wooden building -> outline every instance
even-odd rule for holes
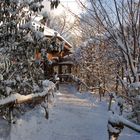
[[[56,72],[59,76],[61,81],[63,81],[66,76],[66,75],[71,74],[73,65],[73,63],[70,57],[71,53],[72,55],[71,48],[72,50],[72,45],[61,36],[53,30],[49,28],[45,28],[44,33],[46,37],[51,39],[51,41],[50,45],[51,45],[53,49],[51,51],[47,52],[47,58],[49,62],[50,60],[51,64],[45,67],[46,71],[45,69],[45,75],[47,79],[51,79],[53,76],[54,72]]]

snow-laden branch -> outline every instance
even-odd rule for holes
[[[14,104],[19,104],[34,100],[34,99],[46,97],[50,92],[54,90],[55,86],[55,84],[53,82],[46,80],[45,81],[44,80],[42,84],[43,86],[43,92],[32,94],[34,93],[27,95],[22,95],[18,93],[14,94],[11,95],[5,98],[0,100],[0,108],[3,108],[7,106],[7,105]]]

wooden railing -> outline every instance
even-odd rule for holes
[[[7,117],[6,119],[11,123],[12,122],[13,110],[17,106],[21,104],[34,103],[36,105],[42,103],[40,102],[44,102],[48,103],[48,101],[51,95],[53,95],[53,93],[55,89],[55,84],[50,81],[50,85],[43,87],[43,91],[38,93],[33,93],[26,95],[22,95],[18,93],[12,94],[9,96],[2,99],[0,99],[0,112],[2,113],[6,111]],[[44,106],[43,104],[42,107],[46,110]],[[47,111],[46,113],[48,113]]]

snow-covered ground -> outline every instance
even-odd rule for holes
[[[96,97],[93,97],[89,94],[77,93],[74,87],[67,85],[64,86],[61,86],[60,91],[55,94],[55,96],[53,105],[50,105],[50,109],[49,110],[50,114],[49,116],[49,120],[46,120],[44,116],[44,111],[39,106],[28,112],[19,119],[18,120],[16,124],[12,124],[11,127],[4,121],[0,119],[0,140],[108,140],[107,125],[108,118],[107,105],[106,101],[104,99],[101,103]],[[140,134],[137,133],[131,130],[125,128],[121,134],[119,140],[139,140],[140,138]]]

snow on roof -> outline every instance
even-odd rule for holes
[[[72,48],[72,45],[66,40],[56,31],[50,28],[45,26],[45,25],[42,24],[38,21],[34,19],[32,22],[32,24],[35,24],[32,26],[36,26],[41,27],[39,26],[44,27],[44,35],[49,37],[53,37],[55,34],[56,33],[57,33],[57,37],[60,41],[64,41],[65,43],[68,47],[67,49]]]
[[[46,27],[44,29],[44,35],[50,36],[54,36],[54,34],[56,31],[50,28]],[[57,31],[57,36],[61,36],[60,35]]]
[[[48,36],[53,37],[56,32],[57,34],[57,38],[61,40],[62,41],[64,41],[69,48],[72,48],[72,45],[67,41],[57,32],[56,31],[45,26],[44,27],[44,35]]]

